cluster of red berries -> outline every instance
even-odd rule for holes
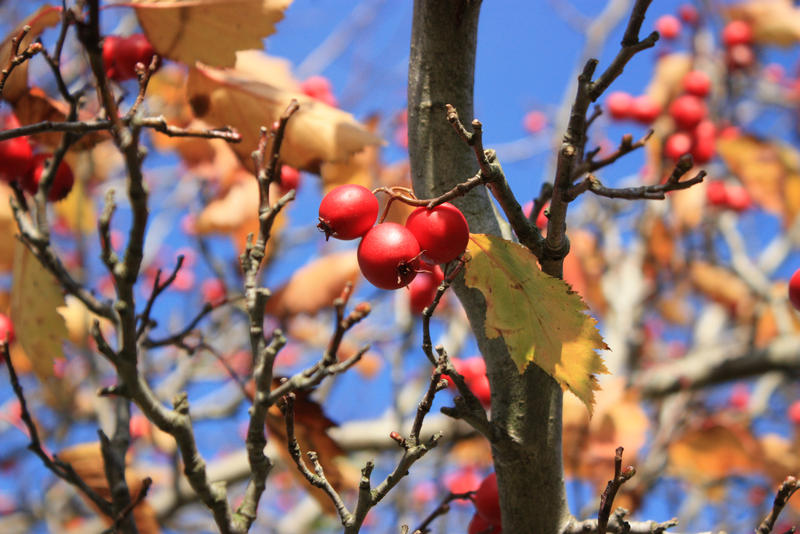
[[[156,52],[145,36],[141,34],[135,34],[128,37],[108,36],[104,38],[102,54],[107,77],[112,80],[119,82],[137,78],[136,69],[137,63],[142,63],[145,67],[149,66]]]
[[[711,89],[711,79],[704,71],[695,70],[688,73],[683,80],[684,93],[673,100],[670,105],[668,110],[677,130],[667,138],[664,145],[664,156],[676,161],[685,154],[690,153],[696,163],[703,164],[711,160],[715,153],[716,137],[717,133],[715,124],[707,118],[708,112],[704,99],[709,93]]]
[[[436,278],[435,264],[447,263],[455,259],[465,250],[469,236],[468,225],[462,213],[452,204],[444,203],[431,209],[419,207],[410,214],[404,226],[396,223],[386,222],[375,225],[379,209],[378,200],[372,192],[360,185],[346,184],[333,189],[323,199],[319,208],[319,228],[329,237],[345,240],[361,239],[357,254],[360,269],[365,278],[378,288],[390,290],[409,285],[420,272],[428,271]]]
[[[725,47],[725,54],[726,64],[730,70],[739,70],[746,69],[754,64],[756,57],[752,47],[753,39],[753,30],[749,23],[742,20],[733,20],[724,27],[722,34],[722,41]]]
[[[606,100],[606,107],[611,117],[616,120],[620,120],[631,119],[645,125],[651,124],[661,113],[662,109],[658,102],[653,99],[650,95],[642,95],[635,97],[626,92],[621,91],[617,91],[609,94]]]
[[[491,395],[490,384],[486,372],[485,360],[480,356],[474,356],[474,357],[463,359],[452,358],[451,361],[457,372],[462,375],[467,385],[473,393],[484,406],[489,406],[491,403]],[[448,375],[442,375],[448,382],[453,389],[456,385]]]
[[[30,194],[35,194],[38,189],[47,162],[50,158],[50,154],[34,154],[33,149],[27,137],[18,137],[0,142],[0,159],[3,163],[0,173],[0,180],[10,183],[18,182],[23,189]],[[68,164],[62,161],[57,170],[48,195],[48,200],[53,201],[61,200],[68,195],[74,184],[74,176]],[[14,115],[7,115],[4,125],[6,129],[19,128],[20,124]]]
[[[708,204],[719,208],[728,209],[738,212],[744,212],[752,206],[752,199],[744,186],[737,184],[733,184],[723,181],[710,181],[707,186],[706,193],[706,199]]]
[[[468,526],[468,534],[502,534],[500,506],[497,481],[495,473],[490,473],[481,483],[475,493],[473,500],[476,511]]]

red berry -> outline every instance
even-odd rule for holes
[[[210,278],[205,280],[204,280],[201,286],[201,292],[205,301],[212,304],[217,304],[223,301],[226,297],[226,292],[225,287],[222,281],[216,278]]]
[[[137,78],[135,67],[137,63],[143,63],[147,68],[156,52],[143,34],[136,34],[129,37],[106,36],[103,42],[103,58],[108,78],[117,81],[121,81]]]
[[[546,114],[538,110],[532,110],[525,115],[523,119],[523,126],[526,131],[531,134],[535,134],[541,131],[547,125],[547,118]]]
[[[439,286],[444,279],[444,274],[441,268],[437,265],[421,265],[420,269],[414,279],[409,285],[409,290],[410,306],[412,313],[421,314],[427,306],[431,304],[435,296]]]
[[[722,35],[722,40],[725,46],[730,48],[736,45],[745,44],[751,44],[753,37],[753,32],[751,26],[746,22],[742,20],[734,20],[727,24],[723,30]]]
[[[455,473],[451,473],[446,479],[446,487],[453,493],[464,493],[475,490],[480,483],[480,477],[472,467],[468,468],[465,468]]]
[[[449,203],[444,203],[431,209],[420,207],[414,210],[407,218],[406,227],[415,237],[425,257],[435,263],[446,263],[455,259],[465,250],[469,239],[469,230],[467,222],[464,216],[457,207]]]
[[[396,289],[407,285],[416,277],[420,251],[420,246],[413,234],[405,227],[396,223],[386,222],[377,225],[369,230],[364,236],[359,245],[357,254],[359,266],[364,277],[374,285],[382,289]]]
[[[684,132],[678,132],[669,136],[666,141],[664,147],[664,153],[666,157],[676,161],[682,156],[690,152],[692,145],[692,139],[690,135]]]
[[[727,207],[737,212],[741,212],[745,211],[751,207],[752,203],[750,195],[744,187],[740,185],[726,185]]]
[[[68,164],[63,159],[55,174],[47,199],[54,202],[64,199],[70,192],[74,184],[74,176]],[[42,175],[47,164],[51,156],[46,154],[39,154],[34,157],[34,164],[32,170],[25,176],[21,182],[23,189],[32,195],[37,192]]]
[[[787,412],[789,419],[792,423],[796,425],[800,425],[800,400],[792,403],[789,408]]]
[[[669,108],[669,112],[672,117],[679,128],[688,130],[694,128],[700,121],[706,117],[707,111],[706,107],[703,101],[696,96],[690,94],[686,94],[680,96],[673,101]]]
[[[9,345],[14,342],[15,338],[15,333],[13,324],[11,320],[7,315],[0,313],[0,341],[4,341]]]
[[[501,515],[496,474],[493,472],[482,481],[475,494],[473,500],[477,513],[494,525],[501,525]]]
[[[692,149],[692,154],[695,163],[700,164],[706,163],[712,159],[715,153],[716,141],[716,127],[712,121],[708,120],[703,120],[697,126],[694,131],[694,145]]]
[[[692,25],[696,25],[699,20],[699,12],[693,5],[689,4],[684,4],[679,7],[678,12],[680,19],[688,24]]]
[[[706,193],[706,198],[709,205],[720,207],[727,206],[727,189],[725,183],[721,181],[710,181],[707,186]]]
[[[711,86],[711,79],[705,72],[697,70],[693,70],[686,75],[683,80],[683,87],[687,93],[700,97],[705,97],[710,92]]]
[[[318,228],[326,234],[326,239],[332,237],[342,240],[351,240],[363,236],[373,225],[376,221],[379,209],[378,201],[371,191],[361,185],[345,184],[332,189],[322,200],[319,209],[319,221]]]
[[[800,310],[800,268],[794,272],[789,281],[788,292],[789,297],[790,301],[794,307],[798,310]]]
[[[281,191],[285,193],[293,189],[295,190],[299,189],[300,181],[300,174],[298,170],[292,167],[285,165],[281,166],[281,173],[279,183]]]
[[[477,513],[473,515],[473,516],[468,526],[468,534],[501,534],[501,530],[499,526],[495,526]]]
[[[661,107],[650,95],[642,95],[634,99],[631,114],[634,119],[639,122],[646,125],[651,124],[661,113]]]
[[[742,69],[746,69],[752,66],[755,62],[755,54],[751,46],[746,44],[737,44],[727,50],[726,55],[726,63],[729,69],[733,70]]]
[[[33,153],[27,136],[10,139],[0,142],[0,180],[9,182],[21,179],[29,172],[33,164]],[[4,128],[9,129],[19,128],[20,124],[16,117],[12,113],[5,118]]]
[[[489,380],[487,376],[484,374],[469,382],[468,385],[478,400],[485,406],[491,406],[491,392]]]
[[[672,15],[663,15],[656,21],[655,26],[661,37],[670,40],[677,37],[681,30],[681,23],[679,19]]]
[[[317,75],[310,77],[301,83],[301,91],[305,94],[313,98],[321,101],[333,107],[337,106],[337,101],[332,91],[332,84],[326,77]]]
[[[750,394],[746,385],[742,384],[737,384],[732,390],[729,399],[730,406],[737,410],[744,410],[746,409],[750,399]]]
[[[609,113],[612,118],[617,120],[630,118],[633,111],[634,100],[633,96],[626,92],[620,91],[610,93],[606,100],[606,105]]]

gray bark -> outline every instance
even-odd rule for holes
[[[494,461],[498,479],[504,532],[519,534],[561,532],[569,518],[565,495],[562,456],[562,390],[554,380],[534,365],[519,375],[502,338],[487,339],[484,328],[486,305],[482,294],[457,282],[453,287],[465,308],[479,347],[485,360],[492,391],[492,420],[497,429],[491,437]],[[414,9],[408,89],[410,163],[414,189],[419,198],[436,196],[476,173],[478,166],[471,149],[461,141],[445,118],[445,104],[453,104],[466,125],[473,117],[473,93],[475,57],[480,0],[416,0]],[[501,234],[485,188],[481,187],[454,202],[465,213],[472,233]]]

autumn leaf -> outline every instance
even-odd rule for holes
[[[5,182],[0,182],[0,272],[5,272],[10,270],[13,265],[14,252],[17,241],[14,236],[16,233],[16,226],[10,204],[10,198],[14,195],[12,190]]]
[[[731,138],[720,138],[717,142],[718,153],[731,171],[740,179],[755,202],[767,211],[783,217],[785,224],[790,223],[800,211],[800,154],[787,146],[745,135]]]
[[[62,342],[68,337],[64,319],[56,309],[65,304],[61,289],[49,272],[44,269],[32,253],[21,243],[17,243],[14,255],[13,280],[10,311],[15,328],[18,342],[33,365],[33,371],[43,381],[53,376],[53,365],[56,358],[63,358]]]
[[[746,283],[734,273],[720,266],[697,260],[692,262],[689,269],[689,278],[696,289],[710,299],[723,305],[733,314],[741,320],[748,322],[753,315],[755,307],[754,297]]]
[[[466,268],[465,285],[478,289],[485,296],[487,304],[485,327],[487,336],[491,338],[502,336],[519,371],[523,372],[530,362],[535,363],[559,382],[564,389],[569,389],[584,403],[591,415],[594,401],[594,392],[599,389],[595,375],[608,372],[597,350],[608,349],[597,329],[595,319],[586,313],[587,308],[579,296],[564,282],[541,272],[534,255],[524,247],[498,237],[484,234],[470,234],[470,241],[467,249],[472,257]]]
[[[338,162],[325,162],[320,167],[320,175],[322,179],[324,194],[341,184],[356,184],[372,189],[381,169],[379,156],[380,152],[378,146],[372,145],[351,156],[346,161]],[[372,117],[366,121],[365,126],[371,132],[375,133],[379,125],[378,117]]]
[[[5,68],[13,53],[12,40],[20,34],[24,26],[28,25],[31,29],[19,45],[19,50],[23,51],[47,28],[57,25],[61,19],[61,8],[53,6],[43,6],[38,11],[27,18],[9,33],[0,45],[0,65]],[[28,91],[28,62],[24,62],[13,70],[6,82],[2,97],[9,102],[14,103]]]
[[[244,166],[253,171],[251,152],[257,148],[261,127],[270,127],[282,114],[293,98],[299,102],[300,107],[288,123],[284,140],[281,149],[281,160],[294,168],[318,172],[321,163],[329,161],[344,161],[351,155],[362,150],[367,146],[381,144],[381,139],[355,120],[351,114],[339,110],[298,92],[292,92],[256,79],[246,72],[233,69],[222,70],[204,66],[199,66],[190,70],[187,86],[187,96],[197,117],[215,125],[231,125],[242,135],[242,142],[232,145]]]
[[[64,102],[51,97],[38,87],[32,87],[14,101],[12,105],[15,115],[22,126],[46,121],[55,122],[65,122],[70,107]],[[45,131],[30,136],[31,140],[52,150],[58,147],[62,140],[64,133],[56,131]],[[94,131],[82,136],[72,147],[73,149],[84,150],[94,147],[98,143],[110,137],[107,131]],[[93,118],[92,112],[88,109],[81,109],[78,114],[78,120],[87,121]]]
[[[111,492],[105,472],[100,442],[76,444],[58,453],[58,458],[70,464],[80,478],[94,491],[102,498],[111,500]],[[139,534],[158,534],[160,530],[155,511],[145,499],[134,507],[132,514]],[[129,492],[134,500],[142,488],[142,482],[145,477],[129,467],[125,469],[125,477]],[[90,500],[84,497],[85,502],[91,506],[98,514],[102,515]],[[103,516],[104,521],[109,525],[113,523],[112,518]]]
[[[212,66],[225,67],[234,66],[237,50],[262,49],[262,40],[275,32],[275,24],[283,19],[285,10],[293,0],[137,0],[125,5],[134,7],[141,26],[149,41],[159,55],[192,66],[198,61]]]
[[[351,250],[344,252],[330,254],[311,261],[296,271],[287,282],[276,291],[269,299],[266,306],[266,313],[281,317],[293,316],[301,313],[308,314],[315,314],[324,308],[332,306],[335,299],[339,297],[348,282],[353,283],[359,279],[359,269],[355,251]]]
[[[744,20],[749,24],[753,32],[753,40],[756,44],[789,47],[800,41],[800,9],[796,8],[791,0],[752,0],[727,6],[724,11],[728,18]]]

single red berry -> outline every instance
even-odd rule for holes
[[[729,69],[734,70],[742,70],[747,69],[753,65],[756,59],[755,54],[751,46],[746,44],[737,44],[726,50],[726,63]]]
[[[414,235],[425,257],[434,263],[446,263],[455,259],[465,250],[469,239],[469,229],[465,217],[457,207],[449,203],[444,203],[431,209],[420,207],[414,210],[407,218],[406,227]]]
[[[684,132],[678,132],[669,136],[665,142],[664,147],[664,155],[672,160],[677,161],[682,156],[690,152],[692,145],[692,139],[690,135]]]
[[[322,200],[319,209],[319,221],[318,228],[325,233],[326,239],[333,237],[342,240],[351,240],[363,236],[373,225],[376,221],[379,209],[379,204],[377,199],[370,190],[360,185],[352,184],[345,184],[332,189]]]
[[[147,68],[156,52],[143,34],[135,34],[128,37],[108,36],[103,39],[103,59],[108,78],[119,82],[136,78],[136,63],[142,63]]]
[[[321,101],[333,107],[337,107],[337,101],[332,91],[332,84],[326,77],[317,75],[308,78],[301,83],[301,91],[305,94],[313,98]]]
[[[788,292],[789,297],[790,301],[794,307],[798,310],[800,310],[800,268],[794,272],[789,281]]]
[[[464,361],[458,358],[452,357],[454,358],[450,358],[450,361],[458,373],[463,375]],[[450,376],[445,374],[441,376],[448,382],[449,387],[456,388],[455,383]]]
[[[33,165],[33,154],[31,146],[27,136],[10,139],[0,142],[0,180],[10,182],[21,179],[29,172]],[[12,129],[19,128],[20,124],[15,115],[10,114],[5,117],[4,124],[4,129]]]
[[[360,242],[357,253],[359,266],[364,277],[378,288],[391,290],[406,286],[414,279],[417,274],[420,252],[420,246],[413,234],[405,227],[396,223],[386,222],[377,225],[368,230]]]
[[[291,190],[298,190],[300,185],[300,174],[298,170],[292,167],[286,165],[282,165],[279,183],[282,192],[286,193]]]
[[[799,400],[792,403],[789,407],[787,413],[789,419],[792,423],[796,425],[800,425],[800,400]]]
[[[745,44],[750,44],[753,39],[753,34],[752,27],[746,22],[742,20],[735,20],[728,23],[724,28],[722,34],[722,40],[725,46],[730,48],[736,45]]]
[[[446,477],[445,484],[452,493],[465,493],[471,491],[475,491],[480,483],[480,478],[473,467],[467,467],[469,468],[464,468],[457,472],[453,473]]]
[[[217,304],[223,301],[226,297],[226,292],[225,287],[222,281],[216,278],[210,278],[203,281],[201,285],[201,292],[205,301],[212,304]]]
[[[732,390],[729,399],[729,405],[733,408],[741,411],[746,409],[749,403],[750,397],[749,391],[746,385],[742,384],[737,384]]]
[[[679,34],[682,26],[680,20],[676,17],[672,15],[663,15],[656,20],[655,27],[662,38],[670,40],[676,38]]]
[[[728,202],[727,197],[727,189],[725,183],[721,181],[710,181],[707,186],[706,193],[706,199],[709,205],[713,206],[722,207],[726,207]]]
[[[727,207],[737,212],[742,212],[748,210],[752,205],[752,200],[746,188],[740,185],[726,185]]]
[[[712,121],[708,120],[703,120],[697,126],[694,131],[694,145],[692,149],[692,156],[696,164],[704,164],[711,160],[715,154],[716,144],[716,127]]]
[[[472,382],[486,375],[486,368],[485,361],[482,356],[474,356],[461,361],[461,365],[457,369],[462,376],[464,376],[466,382]]]
[[[649,125],[661,114],[661,107],[650,95],[642,95],[635,98],[632,105],[631,114],[634,119],[642,124]]]
[[[491,406],[491,392],[489,380],[487,376],[484,374],[469,382],[468,385],[473,393],[483,406]]]
[[[683,4],[678,8],[678,13],[681,20],[686,23],[693,26],[697,24],[699,20],[699,13],[695,6],[688,4]]]
[[[705,72],[697,70],[692,70],[683,78],[683,87],[687,93],[700,97],[705,97],[710,92],[711,86],[711,79]]]
[[[626,92],[620,91],[615,91],[608,95],[606,99],[606,105],[609,113],[612,118],[618,120],[630,118],[633,111],[634,100],[633,96]]]
[[[501,534],[501,530],[499,526],[492,525],[489,521],[484,518],[477,513],[473,515],[473,516],[468,526],[468,534]]]
[[[13,324],[11,320],[7,315],[0,313],[0,341],[4,341],[9,345],[14,342],[15,338],[15,332]]]
[[[689,94],[684,94],[675,99],[670,105],[669,112],[676,124],[679,128],[688,130],[694,128],[700,121],[706,117],[707,111],[706,107],[703,101],[696,96]]]
[[[444,279],[444,274],[441,268],[437,265],[423,265],[420,266],[417,275],[409,285],[409,294],[410,306],[412,313],[421,314],[427,306],[431,304],[435,296],[439,286]]]
[[[492,524],[497,525],[501,525],[501,515],[496,474],[493,472],[484,479],[476,491],[473,500],[477,513],[487,520]]]
[[[71,169],[63,159],[56,172],[47,199],[54,202],[64,199],[68,195],[74,184],[74,176]],[[22,179],[21,184],[24,190],[32,195],[36,193],[39,187],[39,184],[46,165],[50,159],[52,155],[44,154],[39,154],[34,157],[34,164],[32,170]]]
[[[547,123],[547,115],[541,111],[537,110],[531,110],[523,117],[523,126],[526,131],[531,134],[535,134],[543,130]]]

